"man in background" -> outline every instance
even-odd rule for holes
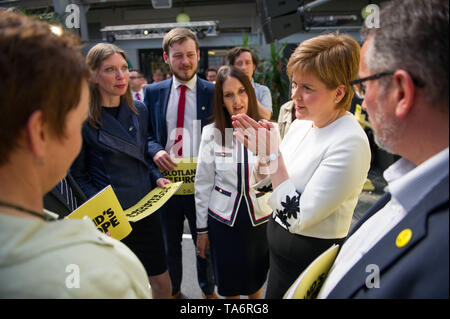
[[[214,68],[208,68],[206,72],[206,79],[210,82],[211,82],[215,83],[217,75],[217,70]]]
[[[133,99],[143,102],[144,100],[144,89],[143,89],[145,81],[143,74],[138,70],[136,69],[131,69],[130,72],[130,81],[129,81]]]
[[[255,91],[256,96],[258,104],[258,109],[261,116],[265,119],[270,120],[272,113],[272,99],[270,91],[268,87],[258,83],[254,82],[253,75],[257,66],[258,60],[256,56],[250,49],[243,47],[235,47],[229,51],[227,56],[229,64],[239,69],[247,75]]]

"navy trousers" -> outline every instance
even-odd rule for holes
[[[196,245],[197,234],[196,233],[196,216],[194,195],[173,195],[161,209],[161,219],[167,259],[167,264],[172,284],[172,296],[181,290],[182,272],[183,268],[182,263],[182,238],[185,218],[187,218],[194,245]],[[209,254],[206,260],[196,255],[197,273],[199,286],[205,294],[212,294],[214,291],[214,279]]]

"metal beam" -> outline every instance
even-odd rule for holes
[[[188,28],[195,32],[200,39],[206,36],[218,36],[218,21],[203,21],[201,22],[171,23],[149,24],[130,25],[110,26],[105,27],[100,30],[103,34],[103,39],[109,42],[112,42],[116,40],[126,40],[143,39],[162,38],[171,28],[180,27]]]
[[[53,6],[53,1],[51,0],[7,0],[9,1],[4,1],[0,2],[0,7],[10,8],[11,7],[28,9],[41,8],[45,8]]]

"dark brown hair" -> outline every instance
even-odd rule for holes
[[[17,145],[18,138],[32,113],[41,109],[44,118],[49,124],[50,129],[58,136],[63,137],[65,132],[66,118],[67,114],[79,104],[83,80],[87,80],[89,76],[89,70],[79,49],[80,41],[78,37],[69,32],[59,35],[53,32],[47,23],[38,21],[18,13],[7,11],[0,11],[0,155],[0,166],[8,161],[10,154]]]
[[[231,77],[235,78],[241,82],[244,87],[248,97],[248,106],[247,115],[257,121],[261,119],[258,109],[257,101],[254,89],[249,79],[243,72],[236,68],[231,66],[223,66],[219,68],[215,84],[214,97],[214,107],[215,127],[221,132],[222,138],[222,145],[225,146],[225,136],[226,128],[232,128],[232,122],[231,117],[226,108],[223,99],[223,85],[226,80]]]
[[[103,61],[113,54],[116,53],[120,54],[126,60],[125,52],[114,44],[106,43],[99,43],[91,48],[87,54],[86,61],[90,68],[93,72],[97,71]],[[102,97],[97,84],[90,80],[90,103],[88,120],[90,125],[97,128],[101,125],[100,121]],[[137,110],[134,104],[131,92],[130,84],[129,83],[125,94],[120,97],[120,103],[126,102],[125,103],[133,113],[138,114]]]
[[[244,52],[248,52],[250,53],[252,57],[252,61],[255,66],[259,65],[258,64],[258,57],[249,49],[245,47],[235,47],[228,51],[227,56],[228,61],[231,66],[233,66],[235,63],[235,59]]]

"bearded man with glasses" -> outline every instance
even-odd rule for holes
[[[362,106],[367,113],[378,145],[385,150],[403,157],[383,172],[388,183],[387,192],[366,214],[352,230],[340,251],[319,294],[318,298],[448,298],[449,294],[449,147],[449,40],[449,2],[444,0],[398,0],[387,2],[380,12],[381,28],[362,29],[366,40],[362,48],[359,73],[360,79],[350,82],[359,97],[364,99]]]

